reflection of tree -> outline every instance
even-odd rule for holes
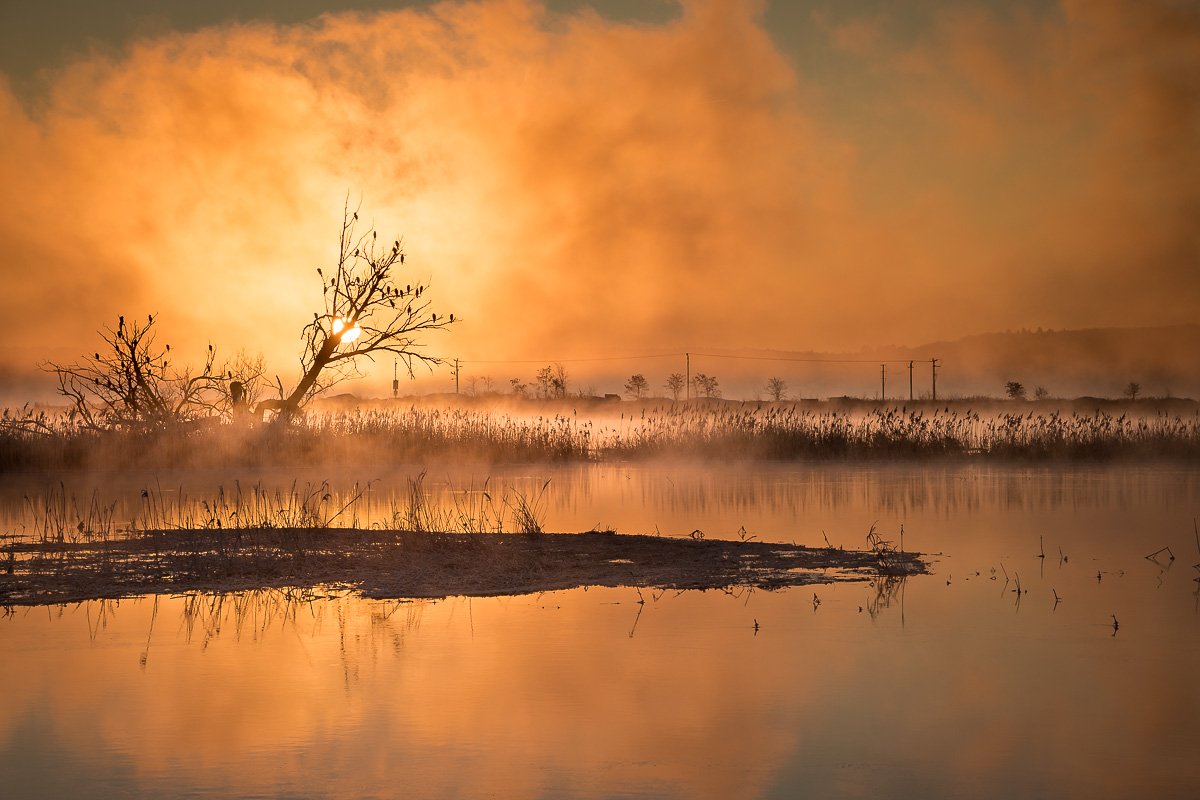
[[[903,575],[888,575],[873,579],[868,583],[875,593],[873,597],[868,600],[867,610],[872,619],[876,619],[882,612],[892,607],[893,603],[902,604],[902,593],[907,577]]]

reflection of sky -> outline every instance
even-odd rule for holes
[[[239,794],[353,796],[658,796],[727,798],[770,796],[988,796],[1177,794],[1200,778],[1192,753],[1200,742],[1193,671],[1200,654],[1188,575],[1173,574],[1157,589],[1153,571],[1135,569],[1098,585],[1082,569],[1056,585],[1068,600],[1054,611],[1040,582],[1018,608],[1001,584],[941,574],[909,582],[902,599],[874,619],[857,609],[873,596],[867,584],[814,587],[822,602],[815,610],[807,588],[732,598],[720,593],[651,594],[639,617],[634,590],[620,589],[414,604],[383,604],[347,599],[286,606],[280,596],[200,601],[189,618],[180,599],[142,600],[112,604],[101,619],[100,604],[23,611],[0,621],[0,677],[8,688],[0,714],[0,760],[8,788],[24,796],[116,795],[125,789],[158,796]],[[1123,625],[1115,640],[1104,616],[1119,613]]]

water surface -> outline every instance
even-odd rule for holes
[[[909,548],[935,554],[934,573],[899,584],[861,583],[753,593],[579,590],[506,598],[380,603],[340,595],[312,601],[274,591],[227,597],[168,597],[15,610],[0,620],[0,775],[12,796],[305,797],[664,797],[1191,796],[1200,779],[1200,688],[1200,600],[1193,519],[1200,510],[1200,470],[1184,467],[1064,467],[713,465],[602,465],[428,469],[424,486],[445,505],[467,492],[539,492],[551,531],[611,526],[620,531],[730,537],[740,528],[762,539],[859,548],[871,525]],[[146,483],[196,499],[234,482],[272,487],[325,480],[319,473],[87,475],[63,483],[67,495],[113,497],[126,517],[136,515]],[[359,522],[383,522],[404,496],[415,469],[345,476],[332,495],[378,477]],[[49,476],[26,476],[0,491],[0,510],[10,524],[50,485]]]

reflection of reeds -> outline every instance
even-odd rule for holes
[[[907,579],[907,575],[900,575],[892,574],[878,577],[871,580],[869,584],[874,594],[867,600],[867,611],[873,620],[881,613],[900,601],[903,588]]]

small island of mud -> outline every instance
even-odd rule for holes
[[[928,569],[918,553],[902,553],[888,547],[859,551],[744,540],[690,539],[593,531],[582,533],[448,533],[338,528],[195,529],[157,530],[84,541],[17,541],[0,548],[0,606],[35,605],[154,594],[239,591],[266,588],[339,586],[372,598],[423,598],[519,594],[591,586],[683,589],[776,588],[927,573]]]

